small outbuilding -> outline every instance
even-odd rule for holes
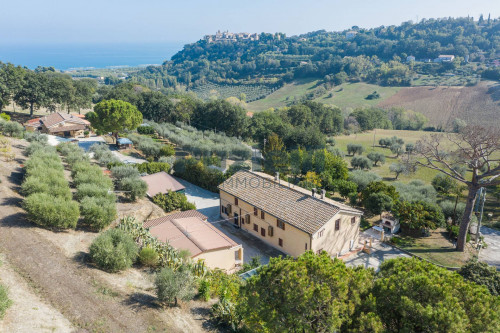
[[[132,148],[133,144],[133,143],[130,139],[126,138],[118,138],[117,140],[117,144],[119,149],[127,149]]]
[[[184,192],[185,186],[180,183],[177,179],[166,172],[160,172],[144,176],[142,178],[148,185],[147,195],[152,198],[157,194],[160,193],[166,194],[170,191],[177,192]]]
[[[242,245],[235,242],[230,238],[207,221],[205,216],[195,210],[191,210],[165,216],[160,218],[144,222],[144,227],[149,228],[150,233],[160,241],[169,243],[173,247],[179,250],[185,250],[189,251],[191,258],[204,260],[206,266],[213,269],[216,268],[222,269],[228,272],[233,272],[239,268],[243,262],[243,249]]]
[[[379,226],[381,227],[386,234],[394,234],[398,232],[400,228],[400,224],[398,219],[396,218],[391,214],[387,212],[386,212],[382,214],[382,218],[381,222]]]

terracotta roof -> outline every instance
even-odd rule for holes
[[[85,130],[86,126],[82,124],[76,124],[74,125],[64,126],[60,126],[48,128],[48,131],[51,133],[55,133],[68,131]]]
[[[197,217],[186,217],[182,218],[173,219],[153,227],[150,229],[150,233],[161,241],[167,242],[176,249],[183,250],[188,250],[193,258],[205,252],[221,249],[228,249],[239,245],[207,222]]]
[[[163,171],[142,177],[142,179],[147,183],[148,187],[147,195],[151,197],[159,193],[166,193],[169,191],[177,191],[185,189],[183,185],[172,176]]]
[[[157,225],[167,222],[173,219],[179,219],[189,217],[197,217],[203,220],[207,220],[207,218],[208,217],[196,210],[187,210],[189,211],[184,211],[170,214],[159,218],[148,220],[143,223],[144,228],[150,228]]]
[[[62,122],[67,122],[75,124],[88,125],[90,123],[86,120],[76,116],[76,115],[57,112],[56,112],[46,116],[45,116],[41,118],[41,122],[48,128],[52,127],[53,126]]]
[[[24,126],[37,127],[41,126],[41,118],[35,118],[27,121],[24,125]]]
[[[240,170],[218,187],[219,189],[232,195],[247,203],[260,209],[269,214],[286,222],[311,235],[318,231],[322,226],[330,220],[341,210],[355,214],[361,215],[362,212],[351,207],[334,201],[327,198],[312,197],[310,191],[304,189],[283,181],[277,182],[270,176],[245,170]]]

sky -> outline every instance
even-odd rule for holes
[[[500,17],[500,0],[494,0],[347,0],[342,1],[334,0],[203,0],[61,0],[3,0],[0,24],[0,43],[28,44],[39,43],[67,44],[76,43],[123,43],[194,42],[206,34],[212,34],[219,30],[228,30],[234,32],[283,32],[290,36],[322,29],[330,31],[343,30],[355,25],[368,28],[377,26],[398,24],[405,21],[429,18],[471,16],[477,19],[482,12],[486,18],[489,12],[492,17]]]

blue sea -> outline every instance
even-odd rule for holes
[[[148,43],[110,44],[4,44],[0,43],[0,61],[12,63],[16,65],[21,65],[33,69],[39,66],[52,66],[60,70],[64,70],[82,68],[104,68],[118,66],[130,66],[130,67],[160,64],[169,59],[184,46],[183,42]]]

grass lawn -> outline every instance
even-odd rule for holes
[[[364,106],[376,106],[380,101],[393,95],[399,91],[400,87],[384,87],[376,85],[359,82],[357,83],[345,83],[334,87],[318,98],[314,99],[314,101],[337,106],[343,109],[350,108],[354,108]],[[293,83],[284,85],[283,87],[262,99],[247,104],[247,108],[252,111],[261,111],[270,108],[277,108],[285,106],[294,100],[294,96],[298,99],[315,89],[319,81],[317,80],[306,79],[294,81]],[[376,90],[382,96],[378,99],[368,100],[364,98]]]
[[[397,93],[400,89],[400,87],[386,87],[360,82],[356,83],[345,83],[334,87],[324,95],[314,100],[323,103],[337,106],[343,109],[350,108],[355,108],[365,106],[376,106],[381,101]],[[373,92],[376,91],[380,94],[380,98],[370,100],[364,99]]]
[[[464,252],[456,251],[454,245],[447,237],[447,233],[445,229],[438,229],[431,232],[430,237],[422,237],[416,238],[408,236],[399,237],[401,242],[398,246],[403,249],[430,261],[434,263],[449,267],[461,267],[466,261],[472,257],[475,252],[476,251],[468,247]]]
[[[318,80],[308,79],[304,79],[302,80],[298,80],[288,84],[286,84],[281,88],[267,96],[263,99],[258,100],[247,104],[247,109],[251,111],[262,111],[271,108],[278,108],[286,106],[288,102],[292,102],[295,95],[298,99],[307,93],[311,91],[317,86]]]
[[[336,143],[336,147],[347,153],[347,144],[354,143],[363,145],[365,148],[364,156],[373,151],[383,153],[386,158],[385,164],[374,167],[369,171],[376,173],[385,180],[390,182],[395,181],[395,175],[389,171],[389,166],[393,163],[398,162],[398,158],[387,148],[378,147],[378,141],[382,138],[396,136],[403,139],[405,143],[415,143],[422,137],[429,134],[421,131],[378,130],[361,133],[348,135],[338,136],[335,137]],[[408,176],[400,175],[397,181],[408,182],[415,179],[420,179],[426,182],[430,183],[438,171],[433,170],[423,167],[418,168],[416,173]],[[351,156],[346,155],[346,159],[350,165]],[[376,147],[373,147],[373,142],[375,142]]]

